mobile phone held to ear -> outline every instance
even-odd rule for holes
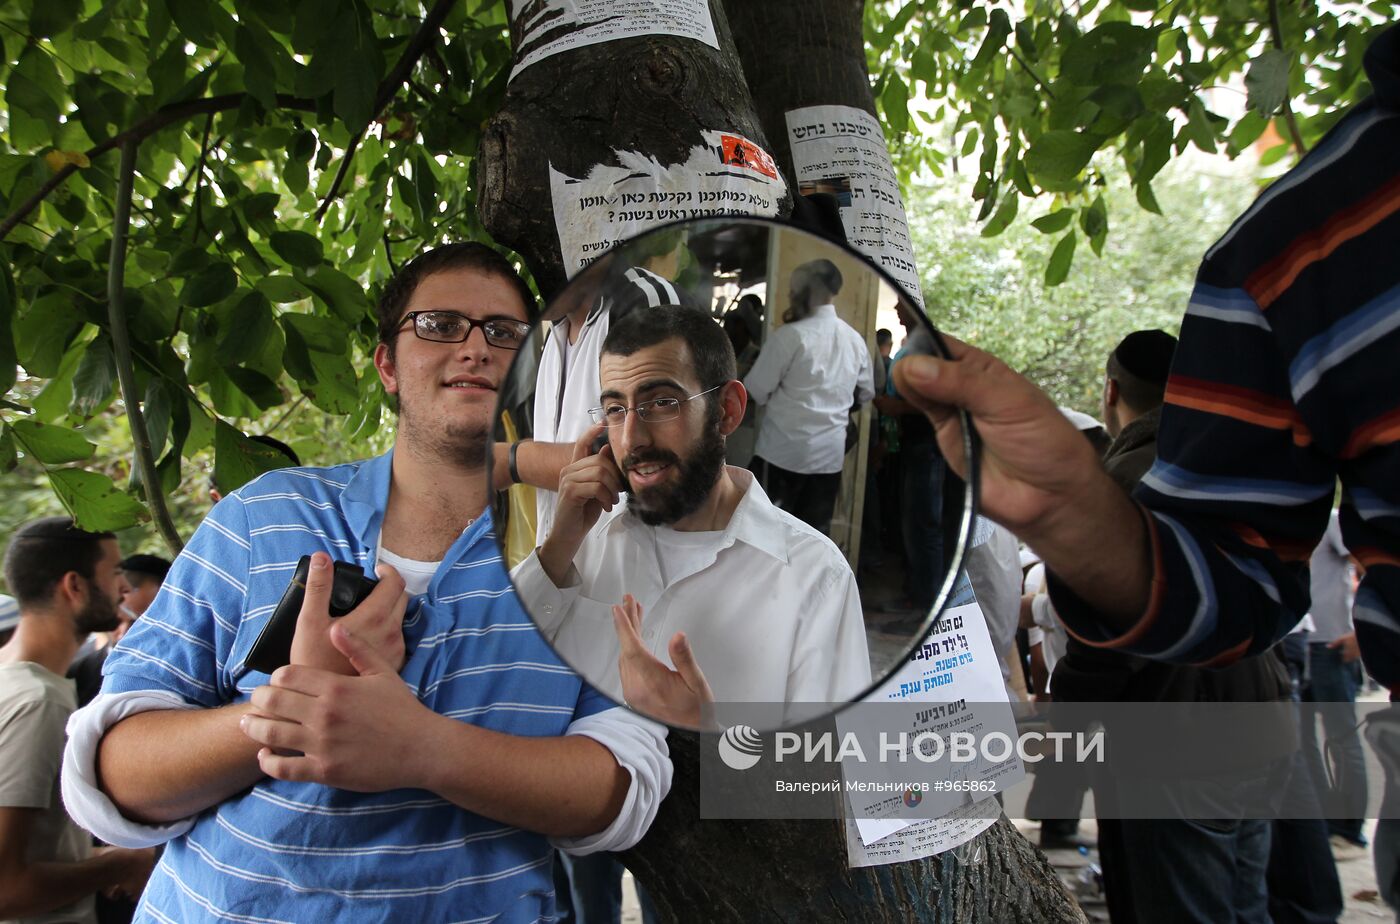
[[[270,618],[257,638],[245,661],[244,672],[251,670],[269,674],[289,663],[291,647],[310,569],[311,555],[306,555],[299,560],[291,581]],[[328,610],[332,618],[347,614],[367,598],[378,582],[365,576],[362,568],[347,561],[334,561],[333,566],[333,581]]]

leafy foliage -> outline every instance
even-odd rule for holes
[[[308,401],[291,427],[320,436],[298,440],[313,461],[353,440],[360,446],[377,444],[385,397],[369,359],[377,338],[371,296],[395,266],[436,241],[485,237],[475,216],[471,161],[481,125],[502,99],[510,53],[503,5],[492,2],[424,4],[407,0],[209,0],[20,0],[0,8],[0,83],[4,88],[3,140],[0,144],[0,214],[15,215],[48,185],[59,184],[0,241],[0,377],[11,390],[0,413],[0,465],[17,469],[8,484],[42,473],[63,505],[87,525],[129,526],[147,516],[143,506],[114,483],[136,467],[124,460],[92,467],[92,433],[110,456],[122,413],[107,305],[107,273],[117,193],[118,145],[133,133],[139,138],[124,295],[134,370],[166,494],[178,490],[184,472],[211,454],[214,479],[227,491],[279,462],[244,434],[266,432]],[[447,17],[415,44],[425,17],[444,8]],[[186,493],[194,499],[206,488],[201,476]]]
[[[932,186],[915,184],[907,197],[915,246],[923,256],[923,287],[932,320],[954,335],[995,354],[1032,379],[1061,404],[1098,416],[1105,357],[1132,330],[1158,328],[1177,334],[1198,264],[1208,247],[1247,206],[1256,186],[1246,170],[1217,175],[1202,168],[1203,155],[1164,168],[1158,179],[1163,217],[1136,208],[1131,181],[1121,170],[1106,168],[1102,200],[1117,216],[1115,233],[1104,245],[1101,259],[1087,261],[1058,286],[1044,276],[1056,267],[1059,250],[1083,235],[1064,218],[1074,210],[1060,209],[1008,228],[1000,237],[977,236],[976,206],[967,197],[974,178],[961,177]]]
[[[867,4],[865,23],[869,61],[895,162],[905,177],[965,170],[964,160],[976,163],[972,193],[985,234],[996,235],[1010,227],[1021,198],[1049,199],[1053,220],[1037,219],[1037,230],[1058,237],[1044,278],[1051,286],[1065,280],[1081,237],[1099,254],[1109,229],[1101,192],[1114,160],[1126,173],[1141,209],[1161,213],[1154,182],[1166,164],[1193,149],[1235,157],[1257,143],[1266,147],[1265,164],[1300,154],[1329,129],[1345,106],[1370,92],[1361,66],[1364,49],[1381,29],[1400,18],[1400,5],[1392,0],[1316,4],[1261,0],[1100,0],[1019,4],[932,0],[886,0]]]
[[[157,459],[158,486],[184,530],[204,507],[208,473],[227,490],[272,462],[245,434],[276,432],[314,462],[333,461],[388,444],[384,396],[369,359],[376,337],[372,297],[396,265],[444,239],[488,239],[477,218],[473,160],[483,125],[503,101],[510,61],[505,2],[484,0],[11,0],[0,12],[0,353],[0,456],[7,521],[59,501],[85,524],[133,525],[144,517],[116,374],[130,363]],[[1395,0],[1319,6],[1243,0],[1085,0],[1077,5],[871,0],[865,22],[875,95],[904,177],[976,166],[969,185],[985,246],[1000,247],[998,235],[1035,243],[1037,284],[1077,285],[1071,261],[1088,249],[1109,259],[1135,205],[1110,188],[1116,160],[1141,208],[1161,210],[1154,185],[1165,166],[1191,148],[1240,153],[1273,126],[1310,144],[1364,88],[1359,54],[1378,23],[1395,19]],[[117,208],[119,147],[138,142],[123,298],[132,356],[117,355],[108,316],[108,272]],[[1232,93],[1250,104],[1228,118],[1216,112]],[[1287,153],[1278,143],[1263,160]]]

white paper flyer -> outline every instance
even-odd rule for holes
[[[846,106],[819,106],[790,110],[785,115],[799,194],[819,192],[835,194],[849,243],[889,273],[921,308],[923,304],[916,259],[898,182],[879,122],[864,110]]]

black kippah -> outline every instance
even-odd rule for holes
[[[1148,383],[1165,387],[1169,374],[1172,360],[1177,341],[1175,337],[1160,330],[1135,331],[1123,339],[1114,352],[1114,356],[1124,371]]]

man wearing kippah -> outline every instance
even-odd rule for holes
[[[1266,914],[1265,870],[1270,848],[1269,823],[1263,820],[1209,821],[1182,819],[1123,819],[1114,817],[1115,792],[1096,780],[1095,798],[1099,813],[1099,845],[1107,901],[1114,920],[1143,918],[1167,892],[1186,907],[1208,915],[1209,906],[1196,903],[1208,895],[1237,895],[1242,918]],[[1249,701],[1286,699],[1289,687],[1286,671],[1274,656],[1243,660],[1217,671],[1149,661],[1116,651],[1092,648],[1071,635],[1064,658],[1055,667],[1051,685],[1056,702]],[[1158,425],[1177,338],[1160,330],[1142,330],[1128,334],[1107,358],[1102,402],[1104,423],[1113,440],[1104,455],[1103,465],[1110,477],[1130,493],[1156,460]],[[1113,735],[1130,734],[1133,730],[1113,728]],[[1283,728],[1278,739],[1291,740]],[[1262,762],[1279,755],[1259,755]],[[1331,891],[1340,897],[1333,878]]]

